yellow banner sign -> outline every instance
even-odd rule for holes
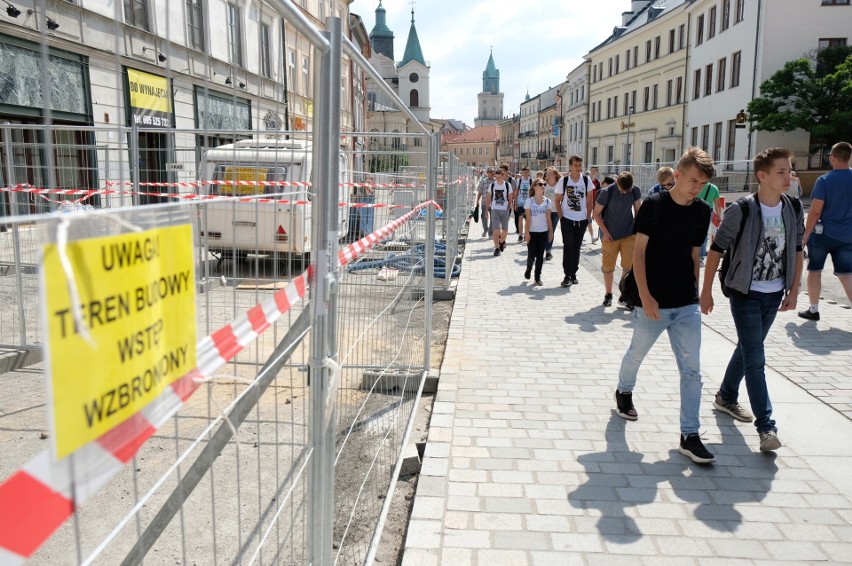
[[[181,225],[135,233],[69,242],[66,247],[78,291],[77,302],[90,340],[86,340],[75,320],[66,274],[61,265],[57,245],[45,244],[42,283],[48,346],[48,366],[52,435],[57,460],[64,457],[136,414],[172,383],[196,366],[195,281],[191,225]]]
[[[172,107],[172,95],[167,78],[128,68],[127,73],[128,89],[132,119],[135,124],[148,127],[171,127]]]

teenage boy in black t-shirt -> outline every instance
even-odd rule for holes
[[[662,332],[668,333],[680,375],[680,440],[679,451],[697,463],[710,464],[716,459],[703,445],[699,437],[699,406],[702,386],[699,361],[701,318],[698,301],[699,251],[710,223],[711,211],[709,204],[696,197],[714,173],[713,161],[703,150],[693,147],[686,151],[679,161],[675,174],[675,186],[669,191],[653,195],[639,208],[634,228],[636,239],[634,248],[633,269],[642,304],[633,314],[634,329],[631,343],[623,358],[615,397],[619,416],[634,421],[639,417],[632,403],[632,394],[640,365]]]

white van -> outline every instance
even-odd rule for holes
[[[273,138],[260,138],[241,141],[205,150],[202,156],[203,181],[211,181],[204,190],[209,195],[253,197],[291,201],[295,203],[261,202],[212,201],[205,206],[199,220],[202,239],[206,238],[210,252],[225,257],[245,258],[249,254],[289,256],[307,256],[311,250],[312,195],[321,188],[316,187],[276,185],[275,182],[311,183],[312,161],[312,146],[304,140],[289,140]],[[344,205],[339,207],[338,222],[338,236],[343,237],[348,231],[349,178],[350,170],[346,153],[340,153],[340,185],[331,188]],[[273,183],[264,186],[264,181]]]

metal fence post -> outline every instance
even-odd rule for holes
[[[457,215],[459,210],[457,188],[453,182],[455,178],[455,173],[452,154],[447,154],[447,167],[446,165],[447,176],[445,185],[446,203],[446,209],[444,212],[444,223],[446,227],[445,246],[445,277],[444,286],[445,290],[449,290],[451,284],[452,270],[457,252],[458,238],[458,227],[459,223]]]
[[[427,215],[425,246],[425,270],[424,293],[425,306],[424,317],[425,330],[424,351],[424,369],[428,372],[431,367],[432,321],[432,314],[434,279],[434,261],[436,226],[436,210],[434,202],[437,198],[437,185],[439,161],[439,139],[438,134],[432,134],[429,139],[428,165],[426,174],[427,198],[430,202],[426,209]]]
[[[24,297],[23,288],[20,233],[18,222],[12,224],[13,247],[16,287],[19,297]],[[7,173],[6,184],[10,187],[14,187],[16,183],[13,154],[12,133],[11,129],[3,128],[6,159],[6,169]],[[18,299],[19,334],[20,346],[27,346],[26,329],[26,319],[23,301]],[[12,217],[20,213],[18,200],[21,194],[13,191],[10,195],[10,204],[13,212]]]
[[[138,126],[135,122],[131,127],[129,144],[130,146],[130,169],[131,181],[133,188],[132,205],[140,205],[140,200],[139,194],[140,190],[140,170],[139,163],[140,155]]]
[[[341,71],[341,19],[328,17],[326,37],[330,43],[330,49],[320,54],[320,63],[314,76],[315,105],[314,109],[313,176],[315,191],[312,222],[313,242],[311,252],[313,273],[311,311],[313,326],[309,367],[311,404],[310,437],[312,451],[309,496],[308,563],[316,566],[333,564],[334,472],[337,384],[332,381],[340,378],[327,362],[337,360],[337,289],[339,273],[337,219],[338,215],[340,91],[338,84]]]

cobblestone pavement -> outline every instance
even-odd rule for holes
[[[505,254],[497,258],[474,224],[465,255],[426,450],[406,542],[403,565],[610,564],[621,558],[629,563],[668,564],[762,564],[852,561],[852,440],[852,312],[837,305],[821,304],[822,322],[800,320],[794,312],[780,313],[767,340],[767,377],[783,447],[774,455],[760,454],[754,425],[738,422],[712,409],[712,399],[736,340],[725,297],[716,292],[716,311],[704,320],[701,357],[704,380],[701,419],[704,442],[717,458],[714,466],[697,466],[678,453],[678,374],[668,341],[662,336],[642,365],[634,399],[641,418],[629,423],[615,415],[613,396],[620,361],[631,337],[631,316],[621,308],[603,308],[598,245],[585,247],[576,287],[560,289],[562,248],[558,240],[553,261],[545,263],[542,288],[524,281],[525,249],[511,233]],[[748,401],[743,385],[740,401]]]

